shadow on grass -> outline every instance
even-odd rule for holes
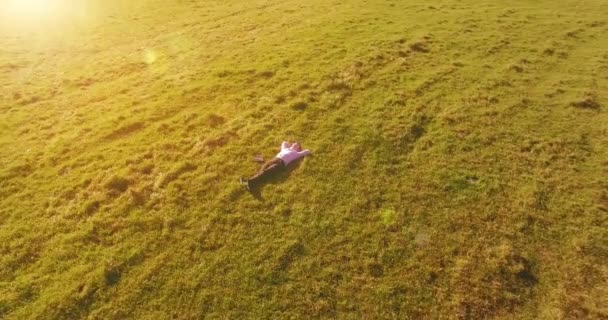
[[[269,184],[278,184],[282,183],[288,179],[292,172],[299,168],[303,160],[304,159],[298,159],[287,166],[285,170],[281,171],[281,172],[268,177],[264,179],[256,186],[251,188],[250,192],[254,198],[260,201],[264,201],[264,196],[263,198],[262,192],[265,186]]]

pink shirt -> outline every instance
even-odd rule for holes
[[[311,153],[309,150],[300,151],[301,148],[298,142],[292,145],[285,141],[281,145],[281,150],[276,157],[282,159],[285,165],[287,165],[290,163]]]

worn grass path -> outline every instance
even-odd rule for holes
[[[90,1],[57,19],[36,22],[11,16],[0,21],[0,319],[53,319],[344,318],[580,319],[608,317],[608,112],[608,7],[605,1],[408,1],[178,1],[140,0],[132,1]],[[237,186],[237,178],[257,170],[252,155],[272,156],[283,139],[298,140],[314,154],[263,188],[258,200]]]

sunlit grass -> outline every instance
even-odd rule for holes
[[[607,71],[608,23],[604,1],[397,0],[237,0],[233,1],[77,0],[43,3],[18,1],[0,12],[4,26],[31,26],[33,32],[0,28],[0,319],[334,319],[567,319],[606,318],[606,258],[608,197]],[[257,199],[242,189],[236,179],[259,168],[252,156],[272,157],[284,139],[299,141],[314,154],[265,186]],[[81,18],[84,28],[72,23]]]

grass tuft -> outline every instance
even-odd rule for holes
[[[126,192],[131,182],[129,179],[119,176],[112,176],[105,184],[105,188],[111,193],[121,193]]]

